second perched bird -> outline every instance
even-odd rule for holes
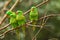
[[[16,19],[18,22],[19,26],[20,26],[24,25],[26,21],[25,16],[24,16],[22,11],[18,10],[17,13],[18,13]]]
[[[34,23],[31,24],[34,25],[35,25],[37,20],[38,20],[38,11],[36,7],[34,5],[31,9],[29,17],[30,17],[30,21]],[[35,27],[33,25],[33,32],[35,29]]]
[[[37,21],[38,19],[38,11],[36,7],[34,5],[31,9],[30,13],[30,17],[29,15],[31,21]]]
[[[24,24],[26,23],[26,19],[25,16],[24,16],[22,11],[18,10],[17,12],[17,16],[16,19],[18,23],[18,25],[22,27],[23,34],[25,34],[25,28]],[[25,37],[25,36],[24,35],[24,37]]]

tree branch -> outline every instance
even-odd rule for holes
[[[48,2],[50,0],[45,0],[47,1],[43,1],[43,2],[38,4],[38,5],[35,6],[38,7],[39,7]],[[23,14],[26,15],[29,11],[30,13],[30,9]]]
[[[5,27],[0,28],[0,31],[6,28],[10,25],[10,23],[4,26]]]
[[[43,17],[39,18],[39,20],[50,17],[59,16],[60,16],[60,14],[49,14],[51,15],[47,15]],[[0,28],[0,31],[6,28],[11,24],[9,23],[10,24],[6,24],[4,27]],[[35,26],[30,24],[31,23],[33,23],[31,21],[26,23],[28,25]],[[39,26],[38,25],[38,27],[39,27]]]
[[[13,5],[10,10],[13,10],[19,1],[20,0],[16,0],[16,1]],[[7,14],[5,14],[0,23],[0,26],[2,24],[7,17]]]
[[[12,0],[8,0],[3,7],[0,12],[0,13],[4,12],[5,9],[6,11],[6,8]]]
[[[40,18],[39,20],[50,17],[54,16],[58,16],[56,14],[54,15],[55,14],[51,14]],[[7,31],[0,35],[1,36],[2,36],[9,32],[20,28],[21,27],[16,27],[18,28],[14,28]],[[38,28],[40,26],[41,29],[38,31],[36,35],[39,33],[42,28],[41,27],[43,27],[44,24],[45,26],[46,20],[45,23],[41,25],[38,25],[37,24]],[[31,21],[27,22],[25,25],[29,26],[29,25],[33,26],[37,26],[35,25],[31,25],[31,23],[30,25]],[[8,24],[2,28],[0,28],[0,31],[8,27],[10,24]],[[32,40],[36,37],[37,36],[33,37],[33,39]],[[59,13],[58,15],[60,15]]]

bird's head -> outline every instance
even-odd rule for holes
[[[31,9],[31,11],[34,11],[36,8],[34,5]]]
[[[12,11],[7,11],[6,14],[10,16],[12,13]]]
[[[12,17],[16,17],[16,16],[15,12],[11,12],[13,13],[9,16]]]
[[[18,14],[22,15],[24,13],[22,11],[18,10],[17,13]]]

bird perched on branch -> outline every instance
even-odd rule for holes
[[[16,16],[18,16],[14,13],[16,12],[8,11],[6,13],[10,18],[10,23],[12,27],[13,28],[17,28],[18,26],[18,21],[17,23]],[[20,32],[18,28],[17,30],[15,30],[16,35],[18,39],[19,40],[20,40]]]
[[[15,28],[19,25],[17,25],[16,16],[15,12],[9,11],[6,12],[6,13],[10,18],[10,23],[13,28]]]
[[[22,27],[23,34],[24,32],[25,34],[25,28],[24,24],[26,23],[26,19],[25,16],[24,16],[22,11],[20,10],[17,11],[17,15],[16,19],[18,23],[18,25]]]
[[[17,14],[16,21],[17,19],[18,23],[20,26],[25,24],[26,20],[25,16],[24,16],[22,11],[19,10],[18,9]]]
[[[31,9],[30,13],[30,17],[29,15],[31,21],[37,21],[38,19],[38,11],[36,7],[34,5]]]
[[[29,17],[30,17],[30,21],[34,22],[31,24],[34,25],[35,25],[37,20],[38,20],[38,10],[34,5],[31,9]],[[35,27],[33,27],[33,30],[35,30]]]
[[[12,14],[12,11],[9,10],[5,13],[9,16]]]

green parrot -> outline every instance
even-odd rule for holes
[[[26,21],[25,16],[24,16],[22,11],[18,10],[17,13],[18,13],[16,18],[18,22],[19,26],[20,26],[24,25]]]
[[[38,19],[38,11],[36,7],[34,5],[31,9],[30,13],[30,17],[29,15],[31,21],[37,21]]]
[[[17,27],[16,16],[16,14],[15,13],[11,11],[7,11],[6,13],[10,18],[10,24],[11,24],[13,28]]]
[[[32,21],[33,22],[32,25],[35,25],[37,20],[38,20],[38,10],[34,5],[31,9],[29,17],[31,22]],[[35,27],[33,27],[33,32],[35,29]]]
[[[15,28],[19,26],[18,25],[16,18],[17,17],[15,13],[13,12],[10,16],[10,23],[14,29]],[[17,40],[20,40],[20,32],[18,28],[17,30],[15,30],[17,38],[19,39]]]
[[[15,28],[19,25],[18,24],[16,20],[16,16],[15,12],[9,11],[6,12],[6,13],[10,18],[10,23],[13,28]]]
[[[25,35],[25,28],[24,24],[26,23],[26,19],[25,16],[24,16],[22,11],[20,10],[18,10],[17,13],[17,17],[16,18],[19,26],[22,26],[22,30]]]
[[[15,28],[19,25],[18,24],[16,20],[16,15],[13,11],[12,14],[10,16],[10,23],[14,29]]]
[[[15,12],[9,11],[6,12],[6,13],[10,18],[10,23],[12,27],[13,28],[19,27],[18,26],[18,22],[17,24],[16,16]],[[15,30],[16,35],[18,39],[19,40],[20,40],[20,32],[18,28],[17,30]]]

